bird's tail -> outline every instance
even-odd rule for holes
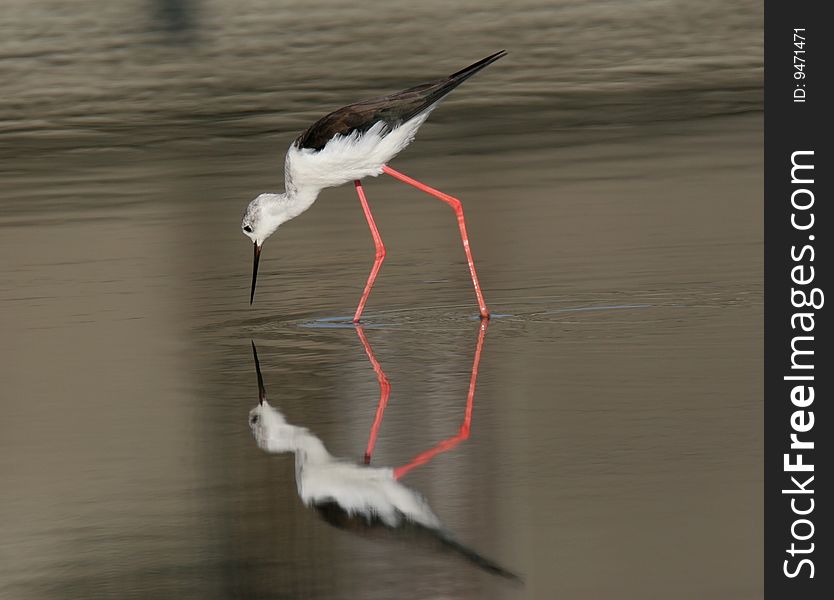
[[[472,549],[465,546],[455,539],[451,533],[445,530],[438,530],[435,533],[440,542],[448,549],[453,551],[464,558],[471,563],[485,571],[502,577],[518,583],[523,583],[522,577],[506,569],[492,560],[481,555]]]
[[[454,80],[458,86],[462,82],[507,54],[506,50],[501,50],[474,63],[449,76],[449,80]]]
[[[430,96],[432,101],[437,101],[449,93],[465,81],[491,64],[506,55],[506,51],[503,50],[486,57],[451,75],[444,80],[441,80],[439,86],[431,92]]]
[[[461,70],[445,78],[404,91],[419,93],[422,97],[422,102],[409,113],[403,116],[403,121],[407,121],[416,116],[431,110],[436,106],[438,102],[465,81],[489,65],[506,55],[506,51],[502,50],[484,58]]]

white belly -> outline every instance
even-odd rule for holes
[[[385,124],[380,121],[363,134],[356,133],[346,136],[336,136],[328,142],[322,150],[302,149],[292,145],[287,154],[285,164],[285,183],[296,188],[321,189],[340,185],[369,176],[376,176],[382,173],[382,168],[412,141],[418,129],[426,119],[431,111],[430,109],[383,136]]]

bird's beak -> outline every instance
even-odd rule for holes
[[[253,303],[257,277],[259,261],[262,245],[258,245],[256,241],[254,244],[254,257],[252,278],[250,298],[250,306]]]
[[[267,395],[262,376],[256,348],[254,341],[252,339],[251,343],[255,362],[258,386],[259,394],[259,405],[263,405],[266,400]]]

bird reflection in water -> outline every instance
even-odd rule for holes
[[[457,435],[443,441],[399,468],[379,467],[355,463],[334,457],[329,453],[320,439],[306,428],[289,424],[277,408],[269,404],[254,341],[252,345],[258,381],[259,404],[249,412],[249,424],[257,444],[262,450],[272,453],[294,452],[297,489],[303,504],[315,509],[329,524],[361,533],[380,531],[396,531],[433,539],[485,571],[516,581],[521,581],[517,575],[460,543],[441,522],[420,493],[402,484],[399,480],[412,469],[427,462],[439,453],[447,451],[469,436],[472,408],[479,363],[488,321],[483,319],[480,326],[463,423]],[[390,391],[390,385],[360,326],[356,330],[377,375],[380,385],[380,401],[365,455],[366,463],[370,461],[377,434]]]

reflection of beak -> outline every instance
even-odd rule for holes
[[[256,241],[254,244],[254,257],[252,279],[250,299],[250,306],[253,302],[256,284],[258,269],[259,260],[261,252],[262,245],[258,245]]]
[[[266,401],[267,395],[262,376],[256,348],[254,341],[252,339],[251,343],[255,362],[258,385],[259,395],[259,405],[262,405]]]

